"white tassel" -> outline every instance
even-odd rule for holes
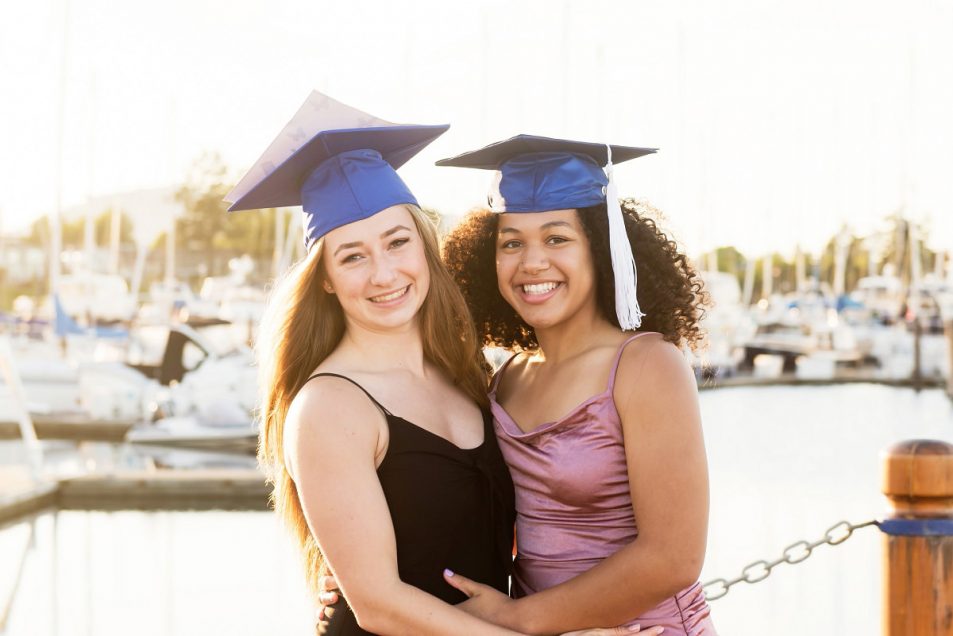
[[[616,185],[613,177],[612,148],[607,144],[607,163],[604,169],[608,180],[606,195],[609,229],[609,244],[615,283],[615,301],[617,318],[621,328],[626,331],[639,329],[643,315],[637,301],[637,269],[631,246],[627,236]]]

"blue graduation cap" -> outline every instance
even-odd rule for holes
[[[393,205],[404,204],[418,205],[417,200],[396,172],[398,168],[447,130],[450,125],[399,125],[391,124],[345,105],[315,91],[268,149],[226,198],[232,211],[301,205],[303,209],[305,244],[308,249],[320,238],[335,228],[369,217]]]
[[[584,208],[605,203],[608,211],[610,248],[615,280],[616,313],[621,327],[625,330],[638,329],[643,315],[637,303],[637,272],[634,258],[627,236],[613,176],[613,160],[621,162],[654,153],[658,149],[611,145],[551,138],[524,134],[437,162],[438,166],[468,167],[496,171],[488,199],[493,212],[525,213]]]

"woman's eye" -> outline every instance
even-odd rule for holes
[[[516,248],[520,246],[520,242],[516,240],[509,240],[502,243],[501,248],[504,249],[511,249]]]
[[[564,243],[568,241],[565,237],[557,236],[552,236],[547,239],[547,243],[552,244],[560,244]]]
[[[361,254],[352,254],[344,257],[341,261],[342,264],[347,264],[352,263],[357,261],[361,258]]]
[[[408,243],[410,239],[406,238],[400,238],[393,240],[390,244],[390,249],[398,248]]]

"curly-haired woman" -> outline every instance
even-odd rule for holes
[[[489,391],[496,435],[516,485],[517,509],[514,599],[456,576],[447,577],[471,597],[462,607],[495,623],[532,633],[550,633],[587,624],[635,624],[663,626],[668,634],[715,634],[698,579],[706,547],[708,504],[707,466],[694,376],[679,347],[695,345],[701,339],[698,324],[705,298],[701,281],[684,255],[650,217],[653,209],[628,199],[618,204],[611,178],[611,161],[637,157],[652,150],[579,143],[523,135],[440,163],[497,170],[490,211],[472,213],[445,241],[444,258],[464,294],[484,344],[518,351],[498,370]]]

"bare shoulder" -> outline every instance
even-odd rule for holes
[[[520,384],[520,379],[524,376],[528,368],[531,357],[531,353],[525,351],[521,351],[511,355],[504,364],[495,372],[499,377],[495,379],[497,393],[502,400]]]
[[[616,375],[614,395],[619,405],[635,400],[641,402],[668,399],[677,395],[693,395],[697,393],[697,386],[693,372],[684,353],[675,345],[664,340],[661,334],[652,333],[638,338],[627,345],[622,353]]]
[[[377,437],[384,422],[380,410],[358,386],[340,377],[323,376],[311,380],[304,385],[292,401],[285,421],[286,437],[305,439],[320,435],[324,441],[338,437]]]

